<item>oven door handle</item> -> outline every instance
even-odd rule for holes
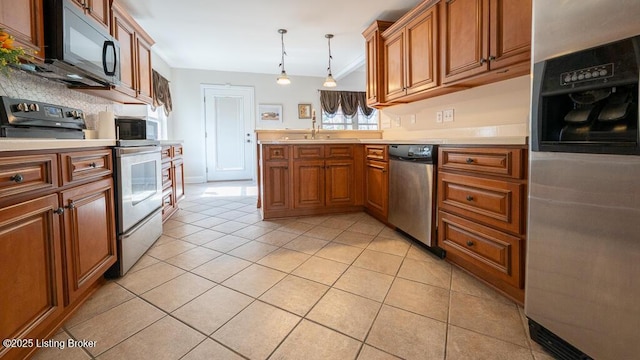
[[[104,42],[103,47],[102,58],[103,68],[105,75],[110,76],[115,76],[117,67],[117,55],[116,51],[115,42],[110,40]],[[114,69],[110,70],[107,68],[107,60],[106,62],[107,55],[107,51],[108,47],[113,49],[113,68]]]

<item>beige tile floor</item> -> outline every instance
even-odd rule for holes
[[[70,338],[96,341],[96,346],[84,348],[44,349],[35,354],[35,359],[341,359],[552,359],[540,347],[529,340],[522,308],[363,213],[310,217],[262,222],[256,207],[255,185],[243,181],[213,184],[188,185],[186,199],[180,203],[180,209],[164,226],[164,234],[125,277],[107,283],[91,297],[54,337],[59,341]]]

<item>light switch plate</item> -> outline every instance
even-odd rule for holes
[[[398,115],[395,119],[395,127],[400,127],[401,125],[401,117],[399,116]]]
[[[410,117],[410,122],[411,124],[415,124],[416,122],[416,116],[415,114],[411,114]]]
[[[436,123],[442,123],[443,121],[443,113],[442,111],[438,111],[437,113],[436,111]]]
[[[454,109],[447,109],[443,111],[443,121],[446,122],[453,122],[454,120]]]

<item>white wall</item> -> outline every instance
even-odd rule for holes
[[[531,92],[531,79],[529,75],[520,77],[449,94],[408,104],[397,105],[382,109],[380,117],[385,139],[407,139],[440,138],[483,136],[528,136]],[[454,122],[436,123],[436,113],[445,109],[454,109]],[[414,114],[416,119],[415,125],[411,123],[411,118]],[[400,126],[396,125],[400,118]]]
[[[322,88],[323,78],[311,77],[291,76],[291,84],[284,86],[276,84],[277,74],[265,74],[243,73],[183,69],[173,68],[171,74],[171,86],[173,105],[174,110],[169,121],[169,139],[184,140],[185,182],[205,182],[205,151],[203,101],[200,85],[205,84],[223,84],[254,87],[255,93],[256,115],[258,104],[283,104],[283,123],[267,124],[257,121],[256,128],[265,129],[281,128],[302,129],[311,128],[311,120],[299,120],[297,114],[297,104],[302,103],[311,103],[313,108],[319,112],[320,106],[318,89]]]

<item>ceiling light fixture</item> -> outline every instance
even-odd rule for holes
[[[285,29],[279,29],[278,31],[281,35],[281,39],[282,49],[281,56],[282,54],[281,62],[278,67],[281,67],[281,73],[280,75],[277,79],[277,84],[283,85],[287,85],[291,83],[291,82],[285,71],[284,58],[286,54],[284,44],[284,36],[287,32],[287,30]]]
[[[327,76],[323,85],[325,87],[336,87],[337,85],[336,81],[335,80],[332,75],[331,66],[332,55],[331,54],[331,48],[330,44],[331,40],[334,36],[333,34],[326,34],[324,37],[328,39],[329,59],[329,64],[327,69],[328,73],[328,76]]]

